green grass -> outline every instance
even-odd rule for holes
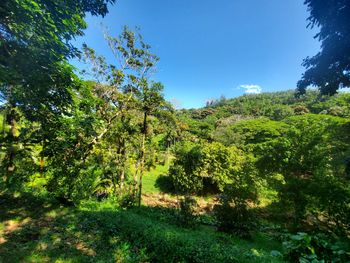
[[[175,218],[176,211],[171,209],[143,207],[129,210],[120,210],[108,200],[101,203],[91,201],[82,203],[79,208],[71,207],[63,207],[48,200],[28,194],[23,194],[16,197],[12,195],[0,195],[0,262],[162,262],[281,262],[280,258],[271,256],[271,251],[281,249],[279,242],[273,240],[268,234],[258,233],[249,241],[216,232],[212,227],[200,226],[196,229],[188,229],[177,226]]]
[[[143,192],[146,193],[158,193],[161,191],[160,190],[156,185],[156,181],[159,176],[163,175],[167,175],[169,167],[170,166],[157,165],[156,168],[152,169],[151,170],[146,172],[143,178]]]
[[[100,225],[99,222],[104,218],[101,212],[93,210],[97,215],[91,218],[91,212],[89,212],[72,207],[63,207],[48,200],[38,198],[28,194],[16,198],[9,195],[0,196],[0,225],[2,225],[0,232],[0,263],[14,262],[145,262],[147,259],[142,249],[133,245],[125,239],[121,239],[117,233],[114,233],[109,224]]]

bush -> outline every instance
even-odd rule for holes
[[[176,154],[176,159],[169,170],[169,175],[174,184],[175,190],[180,193],[187,194],[199,193],[204,194],[204,190],[212,189],[222,191],[224,187],[227,183],[232,182],[232,176],[234,176],[242,170],[243,165],[247,158],[244,156],[243,152],[236,147],[233,146],[227,147],[220,143],[215,142],[213,143],[205,143],[201,146],[196,146],[186,145],[178,147]]]
[[[256,198],[254,194],[248,189],[240,186],[234,185],[227,185],[225,189],[219,200],[220,204],[214,206],[214,213],[217,220],[218,226],[218,230],[224,232],[231,233],[243,238],[250,238],[250,232],[253,228],[255,224],[254,216],[252,212],[248,207],[248,203],[249,198],[254,199]]]
[[[135,206],[138,200],[135,193],[128,193],[122,196],[121,197],[119,201],[119,205],[121,208],[125,208],[127,209]]]
[[[169,176],[163,175],[161,175],[156,179],[155,186],[160,189],[161,192],[169,193],[173,193],[175,192],[174,183],[171,177]]]
[[[201,171],[200,171],[203,164],[203,155],[201,147],[189,145],[185,144],[178,147],[176,154],[176,159],[173,165],[169,169],[169,175],[174,185],[175,191],[179,193],[183,193],[185,194],[198,192],[203,188],[202,179],[200,175]]]
[[[195,208],[197,204],[196,200],[192,197],[191,196],[187,196],[180,200],[180,207],[178,217],[178,223],[182,226],[191,228],[196,226],[197,220],[196,221],[197,218],[195,214]]]
[[[284,251],[284,255],[285,259],[294,262],[349,262],[350,259],[349,244],[347,245],[339,241],[332,240],[325,235],[320,233],[315,235],[310,235],[299,231],[296,235],[287,235],[286,239],[283,243]]]

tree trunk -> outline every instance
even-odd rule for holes
[[[167,166],[169,163],[170,149],[171,143],[171,139],[169,136],[167,140],[166,150],[166,154],[164,164]]]
[[[8,183],[13,174],[15,169],[15,165],[14,161],[16,153],[15,144],[17,139],[16,132],[17,127],[16,116],[15,107],[14,103],[10,102],[10,109],[8,114],[7,115],[7,122],[10,126],[10,129],[7,138],[7,145],[8,143],[7,150],[7,158],[6,156],[7,161],[6,174],[5,178],[5,182]]]
[[[135,171],[133,179],[133,190],[135,194],[135,199],[136,197],[136,193],[138,189],[138,178],[139,170],[140,160],[137,160],[135,164]]]
[[[125,176],[126,165],[127,157],[126,152],[125,139],[123,138],[121,142],[119,155],[120,159],[121,170],[120,179],[120,190],[123,190],[124,186]]]
[[[141,206],[142,192],[142,180],[144,171],[145,161],[145,143],[147,132],[147,112],[144,112],[143,127],[142,139],[141,146],[141,163],[139,181],[139,193],[138,204],[139,208]]]
[[[126,141],[125,134],[123,134],[120,139],[119,158],[120,156],[121,161],[120,166],[121,164],[122,170],[120,176],[120,190],[122,191],[124,187],[125,175],[126,166],[127,158]],[[122,132],[126,131],[124,130],[127,124],[126,121],[125,115],[124,112],[121,116],[121,120],[123,129]]]
[[[123,169],[121,173],[120,180],[120,188],[122,191],[124,187],[125,175],[125,170]]]
[[[5,113],[3,117],[3,122],[2,126],[3,124],[2,135],[3,139],[5,139],[6,135],[6,120],[7,116],[6,115],[6,110]]]

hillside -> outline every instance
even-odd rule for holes
[[[199,109],[180,110],[178,113],[178,118],[188,125],[190,132],[201,137],[208,139],[210,135],[215,130],[223,126],[227,126],[242,120],[259,118],[260,117],[265,117],[271,120],[279,121],[291,116],[301,115],[306,113],[321,114],[350,118],[350,93],[343,93],[332,96],[322,96],[316,91],[309,91],[304,95],[298,98],[295,95],[295,91],[291,90],[289,91],[245,95],[235,98],[230,99],[222,98],[216,100],[212,100],[207,106]]]

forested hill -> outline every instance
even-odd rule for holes
[[[192,133],[208,139],[214,130],[223,126],[228,126],[242,120],[262,118],[266,118],[275,121],[280,121],[291,116],[307,114],[307,113],[328,115],[346,118],[350,116],[350,93],[340,93],[334,96],[321,96],[319,92],[310,90],[303,96],[297,97],[294,90],[287,91],[244,95],[239,97],[227,99],[224,97],[217,99],[208,101],[205,107],[197,109],[183,109],[178,111],[178,115],[181,120],[188,125],[189,131]]]

